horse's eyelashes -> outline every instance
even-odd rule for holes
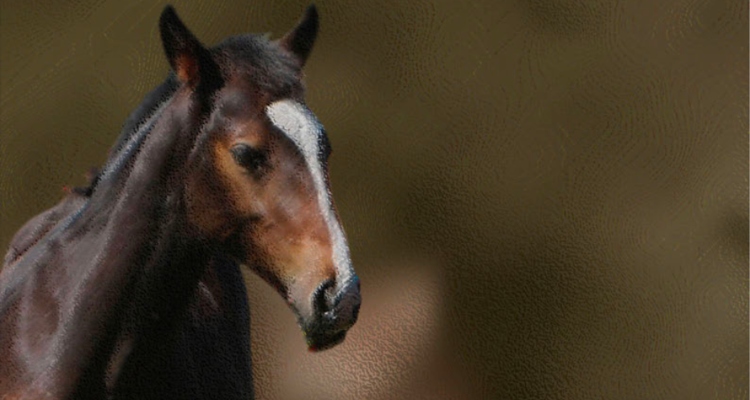
[[[239,144],[232,147],[231,152],[234,159],[237,164],[247,169],[248,171],[252,172],[256,171],[262,167],[265,161],[265,156],[262,151],[245,144]]]

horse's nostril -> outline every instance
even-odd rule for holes
[[[335,281],[332,279],[328,279],[318,286],[313,295],[313,308],[317,314],[321,314],[325,312],[330,310],[332,307],[333,296],[332,292],[335,286]]]

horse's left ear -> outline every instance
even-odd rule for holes
[[[302,67],[304,65],[311,51],[317,35],[319,22],[318,13],[314,4],[311,4],[306,10],[304,15],[296,27],[283,36],[279,41],[280,46],[295,55]]]
[[[171,5],[167,5],[161,15],[159,25],[163,46],[170,65],[180,80],[194,87],[199,83],[200,79],[201,73],[207,71],[201,71],[202,67],[205,67],[205,60],[207,56],[207,51],[194,35],[188,29],[180,19]]]

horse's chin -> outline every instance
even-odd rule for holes
[[[328,333],[313,335],[306,333],[307,344],[309,352],[317,352],[329,349],[334,347],[339,344],[343,342],[346,336],[347,330],[342,330],[335,333]]]

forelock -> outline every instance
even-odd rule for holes
[[[284,51],[280,47],[265,36],[253,34],[245,34],[228,38],[212,49],[213,54],[222,60],[222,66],[227,74],[239,75],[260,89],[269,93],[284,95],[290,93],[293,89],[301,84],[300,79],[301,71],[299,66],[290,54]]]

